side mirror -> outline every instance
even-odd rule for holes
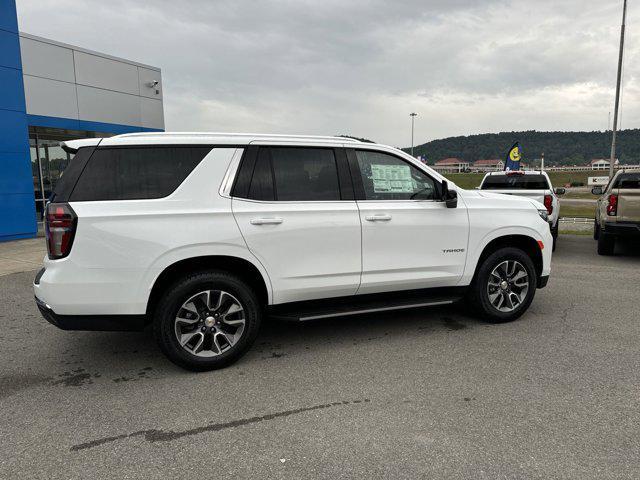
[[[555,189],[556,196],[557,195],[564,195],[566,193],[566,189],[562,187],[559,187]]]
[[[457,191],[449,190],[447,181],[442,181],[442,194],[441,201],[445,202],[446,208],[456,208],[458,202],[457,195]]]
[[[600,186],[596,186],[592,188],[591,193],[594,195],[602,195],[603,191],[602,187]]]

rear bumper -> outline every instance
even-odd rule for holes
[[[35,297],[36,304],[42,315],[49,323],[63,330],[102,331],[140,331],[144,329],[146,316],[144,315],[58,315],[43,301]]]
[[[601,231],[607,234],[614,235],[618,237],[623,237],[640,238],[640,223],[634,222],[624,222],[606,223],[606,222],[601,226],[602,230]]]

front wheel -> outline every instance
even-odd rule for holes
[[[167,290],[155,309],[154,322],[154,331],[159,347],[172,362],[186,369],[197,371],[203,371],[222,368],[231,364],[240,358],[252,345],[257,335],[261,320],[261,311],[257,297],[251,288],[239,278],[222,271],[209,271],[191,274],[176,282]]]
[[[470,292],[470,300],[483,321],[494,323],[502,323],[514,320],[521,316],[527,309],[533,300],[537,284],[537,277],[535,268],[531,259],[525,252],[517,248],[507,247],[498,250],[487,257],[479,267]]]

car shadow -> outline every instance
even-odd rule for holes
[[[236,364],[245,367],[288,356],[292,357],[315,351],[322,351],[329,346],[354,346],[369,344],[394,342],[408,336],[440,334],[446,332],[462,336],[466,330],[485,324],[466,314],[460,307],[423,307],[392,312],[370,313],[303,322],[294,322],[265,318],[256,342],[245,357]],[[91,383],[93,378],[104,377],[119,383],[175,374],[184,371],[167,360],[156,346],[151,329],[147,328],[144,332],[75,332],[57,345],[64,350],[60,355],[68,369],[59,375],[61,383],[76,387],[78,379]]]

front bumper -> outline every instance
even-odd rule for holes
[[[139,331],[143,330],[146,323],[146,315],[59,315],[55,313],[51,307],[41,300],[35,297],[36,304],[42,315],[49,323],[63,330],[100,331]]]

